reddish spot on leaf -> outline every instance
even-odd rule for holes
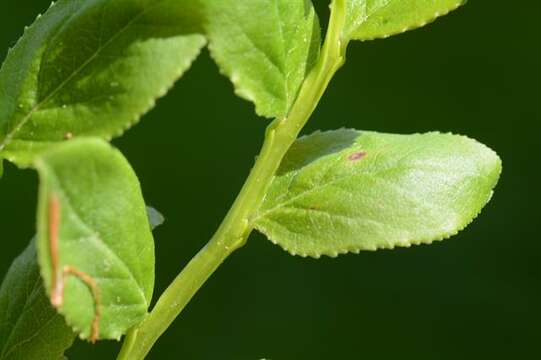
[[[363,159],[367,154],[366,152],[360,151],[361,152],[356,152],[348,156],[348,160],[351,161],[357,161]]]

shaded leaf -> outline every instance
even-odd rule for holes
[[[72,345],[75,335],[65,322],[62,316],[52,307],[43,287],[36,257],[35,241],[32,241],[22,254],[14,260],[0,288],[0,360],[26,360],[30,359],[51,360],[57,360],[63,357],[63,353]]]
[[[154,208],[149,206],[147,206],[147,213],[149,222],[152,229],[153,230],[158,227],[162,225],[165,221],[165,217],[158,211]]]
[[[153,107],[155,99],[165,94],[172,85],[189,67],[205,43],[204,36],[195,34],[193,8],[184,7],[184,1],[166,0],[59,0],[29,28],[8,55],[0,71],[0,151],[5,158],[22,166],[29,165],[36,154],[56,143],[72,136],[89,135],[110,139],[121,134],[138,120],[141,115]]]
[[[53,303],[65,317],[68,323],[85,339],[117,339],[131,327],[139,323],[146,314],[153,291],[154,277],[154,246],[145,205],[137,178],[129,164],[119,152],[101,140],[81,138],[69,141],[55,147],[39,158],[35,163],[40,176],[38,219],[38,252],[42,275],[45,281],[47,291]]]
[[[450,237],[468,225],[478,214],[491,197],[501,171],[501,162],[497,155],[487,147],[466,137],[447,134],[431,133],[420,135],[397,135],[351,130],[340,130],[313,134],[298,140],[287,155],[255,221],[256,228],[290,253],[315,257],[322,255],[335,256],[342,253],[391,248],[432,242]]]
[[[371,40],[379,38],[384,38],[410,30],[421,27],[441,16],[445,15],[466,3],[466,0],[348,0],[347,9],[347,22],[345,32],[345,38],[359,40]]]
[[[220,67],[222,72],[230,78],[235,87],[237,95],[255,103],[257,114],[267,117],[281,117],[286,115],[294,101],[307,73],[313,65],[319,54],[320,32],[317,15],[310,1],[302,0],[254,0],[248,1],[226,0],[209,0],[202,3],[207,19],[207,31],[210,43],[209,47],[212,55]]]

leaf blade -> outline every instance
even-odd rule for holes
[[[471,139],[455,135],[432,133],[421,135],[395,135],[347,130],[313,134],[298,141],[287,155],[263,205],[254,221],[255,227],[272,241],[293,254],[316,257],[323,255],[336,256],[342,253],[391,248],[431,242],[448,238],[464,228],[476,217],[491,197],[501,171],[501,162],[493,151]]]
[[[218,64],[222,72],[232,80],[237,95],[255,104],[257,115],[272,118],[285,116],[293,103],[308,71],[310,70],[319,55],[320,33],[317,15],[310,1],[300,0],[258,0],[243,2],[232,0],[211,0],[203,3],[207,23],[206,28],[209,39],[209,47],[212,56]]]
[[[349,0],[347,6],[347,23],[344,32],[344,38],[364,41],[384,38],[418,28],[422,27],[438,18],[438,17],[443,16],[465,4],[467,0],[408,0],[404,1],[396,0]]]
[[[8,271],[0,289],[0,360],[31,359],[58,360],[73,343],[75,335],[66,324],[63,318],[51,305],[47,296],[40,276],[35,246],[35,241],[32,241],[20,256],[16,258]]]
[[[190,21],[170,15],[181,12],[183,4],[169,0],[141,0],[137,1],[121,0],[113,3],[105,0],[60,0],[33,24],[10,52],[0,72],[0,150],[6,159],[23,166],[28,166],[36,153],[67,137],[83,135],[98,136],[107,139],[120,135],[153,106],[156,99],[164,95],[172,85],[190,66],[206,42],[203,36],[196,33]]]
[[[152,207],[148,206],[147,207],[147,214],[149,222],[150,225],[152,230],[164,224],[165,220],[165,218],[159,211]]]
[[[47,291],[53,302],[59,297],[63,300],[57,306],[68,322],[84,339],[93,339],[97,335],[102,339],[117,339],[145,316],[152,296],[154,281],[154,245],[147,213],[137,178],[130,166],[120,153],[101,140],[80,138],[70,141],[56,147],[42,155],[35,164],[41,178],[38,213],[38,252],[42,275],[45,281]],[[56,291],[60,284],[64,284],[64,291]],[[56,237],[50,230],[56,231]]]

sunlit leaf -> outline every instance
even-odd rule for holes
[[[365,40],[370,40],[387,37],[421,27],[433,21],[437,18],[447,14],[464,4],[467,0],[347,0],[347,24],[344,32],[346,39]]]
[[[255,222],[256,227],[271,240],[293,254],[316,257],[323,255],[335,256],[342,253],[393,248],[399,246],[409,247],[414,244],[426,244],[452,236],[467,226],[479,213],[491,197],[501,171],[501,162],[497,155],[487,147],[469,138],[449,134],[431,133],[420,135],[397,135],[351,130],[339,130],[330,132],[316,133],[298,140],[286,157]]]
[[[320,30],[317,16],[310,1],[304,0],[252,0],[248,1],[228,0],[209,0],[202,2],[207,18],[207,30],[209,38],[211,54],[219,65],[223,73],[231,79],[238,95],[256,104],[257,114],[267,117],[281,117],[287,114],[296,97],[302,83],[318,56],[320,43]]]
[[[8,55],[0,71],[0,153],[4,158],[23,166],[29,165],[36,154],[65,139],[83,135],[97,136],[108,139],[119,135],[139,120],[140,116],[153,107],[156,99],[164,94],[189,67],[205,43],[204,36],[195,34],[194,19],[197,15],[192,7],[185,6],[186,1],[166,0],[59,0],[29,28]]]
[[[69,141],[55,147],[40,157],[35,163],[40,175],[39,207],[38,212],[38,252],[42,275],[51,301],[65,317],[68,323],[85,339],[117,339],[131,327],[140,322],[146,313],[152,296],[154,280],[154,245],[146,209],[137,178],[129,164],[119,152],[101,140],[81,138]]]

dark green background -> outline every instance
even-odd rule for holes
[[[345,68],[336,77],[306,131],[345,127],[403,133],[437,130],[466,134],[496,149],[504,160],[504,173],[492,202],[469,228],[451,240],[430,246],[314,260],[291,257],[255,233],[245,248],[233,255],[205,286],[154,349],[149,359],[308,359],[520,359],[541,358],[539,342],[541,315],[541,244],[538,231],[539,203],[540,58],[539,2],[477,1],[425,28],[384,41],[352,44]],[[239,190],[257,152],[267,120],[256,118],[252,105],[233,96],[232,87],[204,53],[191,70],[142,122],[116,143],[128,157],[140,177],[147,201],[165,213],[168,222],[156,232],[158,294],[210,237]],[[4,274],[12,259],[24,248],[34,232],[37,177],[32,171],[21,171],[7,165],[5,177],[0,180],[0,223],[1,235],[0,274]],[[2,58],[27,25],[48,6],[49,0],[3,0],[0,12],[0,54]],[[68,353],[72,359],[112,359],[118,343],[106,343],[93,347],[80,343]],[[326,1],[318,1],[322,18],[327,17]]]

